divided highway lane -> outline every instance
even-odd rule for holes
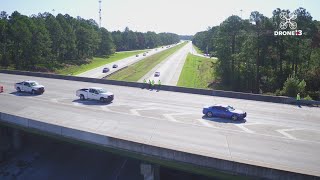
[[[192,42],[190,40],[190,42],[176,52],[165,60],[160,63],[156,66],[138,81],[139,82],[143,82],[144,79],[149,80],[154,80],[156,84],[160,78],[160,80],[162,85],[171,85],[176,86],[177,83],[187,56],[187,55],[191,50],[192,46]],[[154,76],[155,72],[160,72],[160,76],[158,77]]]
[[[320,108],[300,107],[290,105],[225,98],[162,91],[158,92],[134,88],[108,85],[41,78],[35,77],[0,74],[0,84],[4,85],[6,91],[0,94],[0,102],[1,112],[27,117],[50,123],[106,135],[128,140],[206,156],[219,158],[262,166],[320,176],[320,158],[319,154],[320,144]],[[236,108],[245,110],[248,114],[246,121],[236,122],[217,118],[207,119],[203,118],[201,112],[203,105],[221,103],[231,104]],[[112,104],[104,105],[94,101],[79,101],[75,94],[75,90],[88,86],[100,86],[114,93],[116,98]],[[44,95],[37,96],[21,93],[15,93],[13,86],[14,82],[29,79],[40,81],[46,88]]]
[[[110,63],[104,65],[91,70],[85,72],[78,75],[77,76],[83,77],[98,78],[102,78],[124,67],[128,66],[137,62],[147,57],[160,52],[166,49],[167,48],[160,48],[162,47],[148,50],[148,53],[146,53],[146,56],[143,56],[143,53],[138,54],[139,56],[140,57],[136,57],[136,55],[126,58]],[[108,67],[110,71],[106,73],[104,73],[102,72],[105,67]],[[116,64],[119,66],[116,68],[111,67],[115,64]],[[172,47],[172,46],[173,45],[169,46]]]

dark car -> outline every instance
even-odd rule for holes
[[[218,105],[208,106],[204,107],[203,110],[203,114],[208,117],[214,117],[229,118],[233,120],[240,120],[244,119],[247,115],[246,112],[245,112],[241,110],[237,110],[232,107],[233,106],[226,105],[216,104]]]
[[[104,68],[103,71],[103,73],[105,73],[109,72],[109,68]]]
[[[114,63],[113,68],[117,68],[118,66],[119,65],[115,64]]]
[[[160,75],[160,72],[155,72],[154,76],[157,77],[161,76]]]

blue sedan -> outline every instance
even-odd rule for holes
[[[232,107],[233,106],[226,105],[216,104],[218,105],[208,106],[204,107],[203,110],[203,114],[208,117],[216,117],[229,118],[235,121],[236,120],[240,120],[245,118],[247,114],[243,111],[241,110],[237,110]]]

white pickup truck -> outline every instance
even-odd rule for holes
[[[93,87],[89,88],[86,88],[80,89],[76,91],[76,96],[80,97],[80,100],[84,100],[89,99],[98,100],[102,102],[112,102],[114,98],[114,94],[103,89],[98,87]]]
[[[34,94],[43,94],[45,90],[44,86],[39,84],[38,82],[34,81],[25,81],[17,83],[14,86],[17,91],[20,92],[22,91],[27,92]]]

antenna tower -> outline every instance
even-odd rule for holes
[[[99,0],[99,26],[101,29],[101,19],[102,21],[101,12],[101,2],[103,1]]]

